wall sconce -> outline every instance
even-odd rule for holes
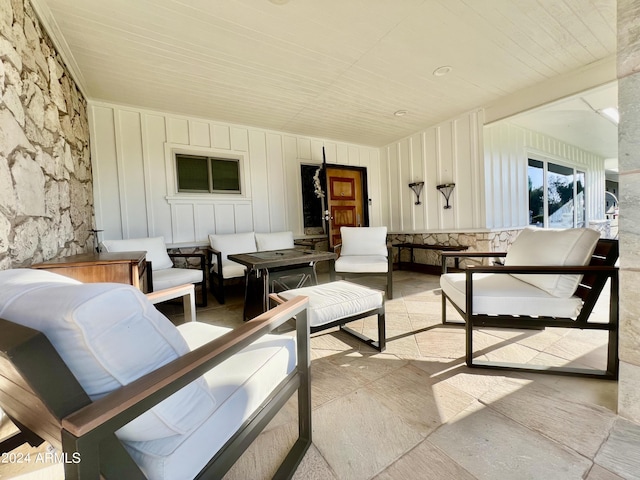
[[[451,207],[449,204],[449,199],[453,190],[455,186],[455,183],[448,183],[446,184],[437,185],[437,187],[436,187],[443,195],[446,201],[446,206],[445,204],[444,209],[450,209]]]
[[[411,183],[408,185],[414,192],[416,194],[417,200],[414,205],[419,205],[421,204],[420,199],[420,195],[422,191],[424,184],[423,180],[420,182],[415,182]]]

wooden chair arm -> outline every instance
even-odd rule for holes
[[[155,291],[144,294],[150,302],[154,304],[186,295],[190,293],[195,296],[194,289],[194,284],[190,283],[189,284],[185,284],[167,288],[162,290]]]
[[[80,437],[89,434],[100,437],[118,429],[180,389],[192,382],[211,369],[247,346],[260,337],[271,332],[290,319],[306,309],[308,302],[307,297],[297,297],[247,322],[230,332],[186,354],[150,373],[69,415],[62,420],[63,428],[76,437]],[[296,328],[308,332],[308,325],[305,315],[300,315],[296,321]]]
[[[270,299],[274,301],[277,305],[280,305],[286,302],[283,298],[282,298],[276,293],[270,293],[269,296]]]

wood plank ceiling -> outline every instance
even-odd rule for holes
[[[229,122],[368,145],[381,146],[554,77],[616,54],[616,0],[291,0],[282,5],[266,0],[33,0],[34,6],[60,46],[87,98]],[[447,76],[434,76],[433,72],[444,64],[454,68]],[[407,110],[405,117],[394,116],[396,110]]]

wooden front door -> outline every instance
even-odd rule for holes
[[[368,226],[368,212],[366,201],[366,168],[360,167],[327,166],[326,171],[327,199],[327,209],[329,213],[329,221],[328,235],[331,248],[340,243],[340,226]]]

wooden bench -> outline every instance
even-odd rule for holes
[[[410,250],[410,261],[409,263],[414,270],[416,265],[414,254],[414,249],[433,250],[437,250],[441,252],[458,252],[467,250],[468,246],[457,246],[437,244],[400,243],[398,244],[394,244],[393,247],[398,247],[398,268],[402,270],[403,263],[401,260],[401,250],[406,248]],[[431,269],[429,265],[424,265],[422,269],[427,270],[434,270],[434,273],[440,273],[440,266],[434,265]],[[454,260],[456,270],[459,268],[459,259],[456,257]]]

